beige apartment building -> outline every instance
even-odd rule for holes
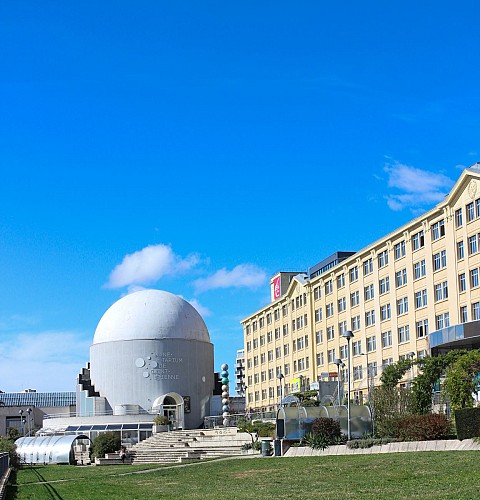
[[[246,406],[253,409],[274,409],[281,397],[293,392],[318,388],[318,381],[346,381],[347,343],[341,333],[350,329],[354,336],[351,340],[351,377],[352,397],[361,401],[367,397],[368,389],[378,382],[383,367],[405,357],[421,357],[458,348],[480,348],[480,163],[464,170],[449,194],[436,207],[358,252],[337,252],[305,272],[280,272],[271,278],[271,303],[243,320],[244,339]],[[338,374],[338,358],[346,364]],[[405,384],[414,376],[413,371],[405,376]]]

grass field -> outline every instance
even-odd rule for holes
[[[359,498],[372,499],[392,498],[453,499],[480,499],[479,452],[406,453],[371,455],[291,458],[259,458],[213,461],[183,467],[133,466],[87,467],[61,466],[36,466],[23,468],[16,474],[16,483],[7,489],[7,500],[33,499],[98,500],[106,498],[119,499],[219,499],[290,498],[295,499],[323,497],[329,499]]]

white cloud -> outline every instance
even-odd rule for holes
[[[388,205],[392,210],[397,211],[407,208],[417,213],[419,209],[440,202],[448,192],[454,183],[450,178],[441,173],[432,172],[405,165],[398,162],[386,164],[384,169],[388,176],[388,187],[402,191],[396,195],[395,193],[385,196]]]
[[[121,263],[117,265],[111,273],[108,281],[104,286],[108,288],[118,288],[130,285],[144,285],[152,283],[167,275],[175,275],[187,271],[199,263],[199,256],[192,254],[183,259],[174,253],[170,246],[159,244],[157,245],[150,245],[138,251],[131,254],[127,254],[123,259]]]
[[[74,391],[78,373],[89,359],[89,350],[90,340],[86,340],[78,333],[70,331],[45,331],[43,332],[26,332],[10,337],[3,338],[0,344],[0,357],[2,361],[0,365],[0,390],[11,392],[17,392],[29,388],[35,389],[40,392],[59,391]]]
[[[197,293],[203,292],[214,289],[223,288],[237,287],[256,288],[264,283],[266,278],[266,273],[255,265],[249,264],[242,264],[237,266],[230,271],[224,268],[219,270],[212,275],[206,278],[201,278],[194,281],[194,286]]]
[[[197,299],[184,299],[186,300],[193,306],[202,317],[207,317],[212,315],[212,312],[206,307],[201,304],[200,303]]]

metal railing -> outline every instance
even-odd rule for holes
[[[0,485],[2,482],[2,480],[5,476],[6,475],[10,465],[10,458],[8,453],[7,452],[3,453],[4,452],[0,453]]]
[[[126,409],[121,413],[115,413],[111,410],[103,412],[86,412],[82,413],[78,412],[74,412],[51,414],[47,414],[43,416],[43,420],[59,418],[80,417],[85,417],[110,416],[114,415],[118,416],[131,415],[156,415],[157,413],[150,412],[143,409],[133,410]]]
[[[276,418],[276,411],[265,411],[263,412],[248,413],[236,414],[231,414],[228,418],[229,422],[229,426],[234,427],[238,426],[238,421],[241,419],[245,419],[251,421],[259,420],[266,421],[270,421],[274,422]],[[224,417],[221,415],[216,416],[210,416],[204,417],[204,427],[207,428],[224,427],[223,424]]]

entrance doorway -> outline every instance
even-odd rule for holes
[[[184,429],[184,402],[183,397],[176,393],[168,393],[156,399],[151,407],[153,411],[168,418],[171,424],[171,429]]]

